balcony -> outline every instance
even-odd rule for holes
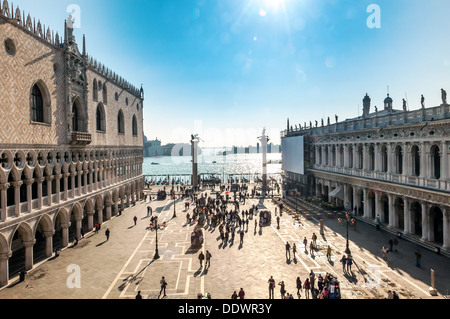
[[[89,145],[92,141],[91,134],[90,134],[83,132],[72,132],[72,136],[71,144],[74,145]]]

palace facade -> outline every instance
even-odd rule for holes
[[[288,126],[282,133],[282,138],[304,135],[306,175],[300,175],[285,171],[284,176],[285,185],[291,189],[297,188],[303,195],[320,197],[325,201],[354,214],[361,220],[374,225],[380,220],[383,229],[443,254],[450,255],[450,165],[449,161],[450,145],[450,108],[446,100],[446,92],[442,90],[443,103],[439,106],[426,108],[422,97],[422,108],[407,112],[405,100],[401,111],[393,109],[393,100],[389,96],[384,100],[384,110],[370,111],[371,99],[367,94],[363,100],[363,116],[339,122],[336,115],[334,124],[330,121],[300,126],[294,129]]]
[[[10,279],[22,271],[32,269],[35,264],[52,256],[56,249],[66,248],[74,238],[80,238],[82,232],[90,232],[96,223],[101,224],[118,214],[129,205],[143,197],[143,88],[138,89],[88,55],[86,49],[84,35],[80,51],[74,35],[71,18],[65,24],[63,38],[47,28],[4,0],[0,7],[0,239],[0,287],[7,285]]]

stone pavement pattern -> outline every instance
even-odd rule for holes
[[[213,299],[229,299],[233,292],[243,288],[247,299],[268,299],[268,279],[272,275],[277,283],[283,280],[286,284],[286,290],[297,298],[296,279],[298,275],[304,281],[311,270],[317,274],[329,272],[339,279],[343,299],[385,298],[388,289],[395,290],[401,298],[443,298],[450,281],[446,272],[450,267],[450,259],[422,249],[422,268],[415,267],[415,244],[400,240],[398,251],[388,254],[388,264],[381,258],[380,247],[386,245],[392,235],[360,222],[355,230],[349,230],[350,248],[355,262],[351,275],[345,274],[339,261],[346,247],[345,228],[339,225],[336,218],[324,218],[325,227],[323,237],[319,232],[318,220],[311,212],[311,218],[296,220],[289,214],[283,213],[278,230],[274,214],[271,225],[255,231],[254,220],[250,218],[248,228],[244,227],[244,242],[241,246],[238,227],[233,243],[221,244],[218,227],[214,230],[208,227],[204,229],[205,243],[199,250],[190,246],[190,236],[195,225],[186,225],[184,201],[177,201],[176,210],[177,217],[173,218],[173,200],[168,199],[163,201],[139,202],[105,224],[98,234],[90,233],[80,240],[78,246],[65,249],[59,258],[52,258],[29,272],[24,283],[17,282],[0,290],[0,298],[65,299],[121,299],[134,298],[139,289],[144,298],[154,299],[159,298],[159,281],[163,275],[169,284],[166,291],[169,299],[196,299],[199,292],[210,293]],[[153,215],[159,215],[159,223],[167,221],[167,228],[158,232],[158,249],[160,258],[154,261],[156,232],[148,230],[149,220],[146,207],[150,204],[153,209]],[[313,231],[318,237],[319,248],[313,256],[304,250],[303,237],[310,241]],[[249,199],[241,209],[248,209],[254,204],[275,212],[275,204],[270,200]],[[212,253],[211,267],[200,269],[198,258],[199,252],[208,250]],[[430,269],[435,269],[438,297],[432,297],[428,292],[430,281]],[[285,253],[285,241],[297,246],[297,258],[288,260]],[[75,282],[72,264],[80,270],[79,287],[71,288]],[[328,244],[332,247],[332,258],[328,261],[325,255]],[[108,242],[104,234],[106,227],[112,232]],[[280,298],[279,285],[275,290],[275,298]],[[138,219],[137,224],[132,221],[135,215]],[[305,298],[303,290],[300,298]]]

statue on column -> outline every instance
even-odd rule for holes
[[[335,118],[337,124],[338,122],[338,115],[335,115]]]
[[[443,89],[441,89],[441,95],[443,104],[447,104],[447,94],[445,90]]]
[[[421,104],[422,108],[425,108],[425,99],[423,95],[421,95]]]
[[[403,111],[406,111],[407,109],[407,104],[405,99],[403,99]]]

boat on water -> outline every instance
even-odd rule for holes
[[[151,165],[159,165],[159,163],[153,162],[152,161]]]

